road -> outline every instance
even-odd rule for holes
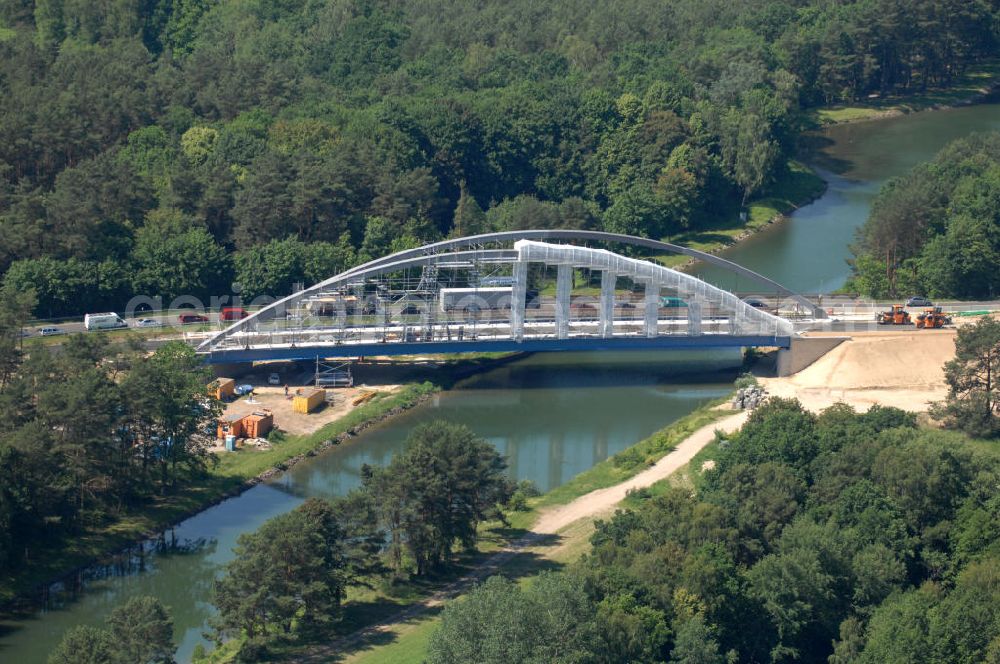
[[[848,295],[823,295],[809,297],[827,312],[830,320],[811,322],[808,329],[845,332],[884,329],[874,324],[875,312],[883,311],[900,302],[896,300],[876,301],[863,299]],[[157,327],[138,327],[138,319],[150,319],[161,321],[163,332],[174,331],[179,336],[185,333],[208,330],[220,330],[232,323],[220,321],[218,312],[197,312],[208,317],[210,321],[200,324],[182,325],[178,322],[179,310],[165,313],[144,313],[125,319],[130,329],[153,330]],[[86,332],[82,317],[73,319],[56,319],[31,321],[24,329],[26,337],[38,337],[43,327],[56,327],[61,335]],[[943,300],[934,303],[948,313],[969,311],[1000,310],[1000,300],[963,301]],[[787,300],[764,294],[739,293],[740,297],[752,297],[762,300],[774,311],[790,317],[794,312]],[[629,311],[631,307],[620,312],[623,318],[631,316],[640,317],[640,310]],[[922,312],[925,307],[908,307],[912,316]],[[641,298],[631,298],[633,306],[641,307]],[[621,298],[620,302],[630,301],[626,298]],[[552,302],[544,302],[543,308]],[[196,310],[184,310],[191,313]]]

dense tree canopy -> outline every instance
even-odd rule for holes
[[[0,366],[4,371],[0,394],[3,426],[0,430],[0,571],[11,571],[89,525],[101,524],[111,515],[175,488],[179,481],[199,472],[210,461],[203,429],[214,420],[217,407],[205,398],[206,374],[190,346],[174,341],[148,355],[140,351],[110,347],[104,337],[79,335],[69,338],[58,352],[48,352],[44,346],[35,347],[25,360],[15,342],[29,305],[22,297],[6,288],[0,294],[6,314],[0,320]]]
[[[870,217],[859,231],[855,247],[854,274],[849,285],[866,295],[877,297],[927,294],[933,297],[990,298],[1000,292],[1000,211],[1000,133],[993,132],[956,140],[944,148],[932,161],[918,166],[909,173],[887,183],[876,198]]]
[[[70,628],[48,659],[49,664],[173,664],[175,647],[173,640],[173,621],[166,607],[156,598],[149,596],[136,596],[113,609],[108,617],[104,628],[77,626]]]
[[[164,297],[225,295],[234,280],[270,297],[303,271],[300,254],[271,250],[285,241],[334,244],[321,265],[327,270],[450,234],[532,226],[595,227],[659,237],[728,217],[784,173],[808,106],[948,84],[968,66],[995,53],[997,4],[991,0],[752,0],[736,3],[721,0],[545,2],[345,0],[341,2],[193,0],[115,1],[11,0],[0,3],[0,265],[13,286],[36,285],[38,314],[52,316],[123,307],[130,294]],[[272,277],[252,285],[244,266],[257,260],[264,246]],[[952,232],[963,238],[984,236],[974,214]]]
[[[948,399],[943,403],[937,404],[932,413],[944,419],[948,425],[980,437],[994,437],[1000,434],[1000,321],[990,317],[983,317],[975,324],[959,328],[956,339],[956,355],[945,366],[945,377],[950,389]]]
[[[999,470],[993,458],[968,453],[960,436],[916,427],[914,415],[879,406],[860,414],[841,404],[814,417],[796,402],[777,399],[754,411],[748,423],[719,450],[716,466],[703,474],[696,494],[687,487],[668,487],[639,499],[607,521],[598,522],[590,553],[583,560],[524,589],[493,578],[464,600],[448,605],[430,648],[430,661],[468,661],[680,662],[721,664],[725,662],[916,662],[930,664],[995,661],[1000,641],[1000,559],[997,544],[1000,502],[994,492]],[[573,606],[574,626],[551,636],[546,618],[530,619],[538,605],[546,616],[563,616]]]
[[[448,562],[456,544],[470,550],[476,544],[478,524],[487,518],[500,516],[499,507],[510,498],[514,488],[504,474],[506,462],[492,445],[476,436],[468,427],[440,421],[420,425],[409,434],[405,449],[384,468],[363,467],[363,486],[355,498],[366,504],[374,527],[385,532],[390,565],[398,572],[403,572],[405,558],[410,560],[417,576],[431,572]]]

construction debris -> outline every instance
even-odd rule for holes
[[[738,389],[731,403],[732,410],[752,410],[761,405],[768,399],[768,393],[762,386],[752,386]]]

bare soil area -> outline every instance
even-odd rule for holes
[[[399,389],[399,385],[380,385],[376,388],[359,387],[328,389],[327,405],[309,414],[295,413],[292,408],[292,397],[295,393],[295,387],[289,387],[289,397],[284,396],[284,387],[259,386],[255,387],[252,401],[244,397],[227,405],[224,414],[229,415],[244,415],[263,408],[269,410],[273,413],[276,428],[293,435],[309,434],[327,424],[342,417],[354,408],[353,401],[365,393],[374,391],[392,393]]]
[[[838,402],[844,402],[864,411],[875,403],[916,411],[926,411],[931,402],[943,400],[948,395],[942,366],[955,354],[955,329],[921,330],[911,329],[854,333],[851,338],[802,371],[790,377],[760,379],[771,395],[799,399],[809,410],[818,411]]]

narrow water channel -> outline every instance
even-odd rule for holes
[[[832,127],[820,133],[816,152],[807,158],[829,185],[821,199],[796,211],[785,221],[775,224],[722,254],[726,258],[771,278],[787,287],[802,293],[828,293],[844,285],[850,273],[846,260],[851,257],[849,246],[854,238],[855,229],[867,219],[872,201],[887,180],[905,173],[919,163],[929,160],[950,141],[973,133],[1000,129],[1000,104],[985,104]],[[754,285],[713,266],[699,265],[691,272],[728,290],[754,290]]]
[[[240,534],[257,529],[266,519],[289,510],[309,496],[339,497],[359,484],[362,464],[384,465],[401,446],[414,424],[440,418],[466,424],[494,444],[509,459],[512,478],[533,480],[543,491],[552,488],[730,390],[740,359],[737,351],[708,353],[679,353],[553,354],[533,356],[471,378],[429,402],[365,432],[352,441],[296,465],[288,472],[187,520],[137,551],[122,554],[109,564],[84,571],[74,582],[51,587],[43,609],[27,619],[0,623],[0,662],[42,664],[67,628],[79,624],[100,625],[110,609],[134,595],[157,595],[172,611],[179,643],[178,662],[188,662],[211,617],[211,584],[223,564],[232,558],[232,548]]]

